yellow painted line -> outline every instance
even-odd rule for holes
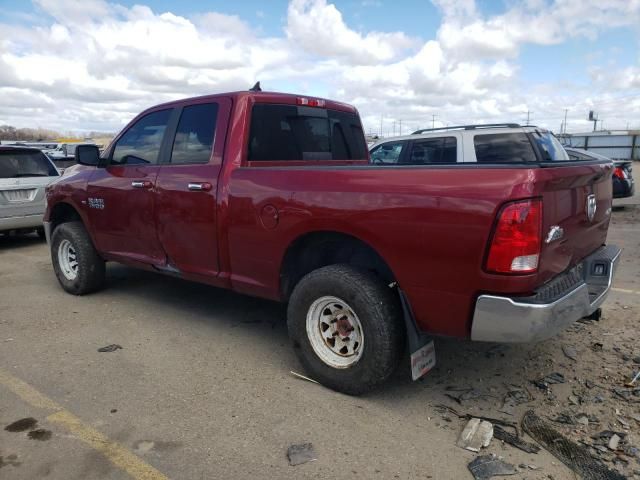
[[[611,290],[618,292],[634,294],[640,295],[640,291],[627,289],[617,288],[613,287]]]
[[[87,444],[95,450],[103,454],[112,463],[126,472],[135,480],[170,480],[166,476],[119,444],[110,440],[105,436],[93,428],[85,424],[77,417],[66,410],[60,405],[25,382],[0,369],[0,383],[26,402],[36,408],[53,411],[46,419],[53,423],[57,423],[67,430],[76,438]]]
[[[49,410],[61,410],[64,408],[55,402],[42,394],[26,383],[19,379],[12,376],[0,368],[0,383],[13,392],[24,401],[37,408]]]
[[[51,422],[60,424],[68,430],[77,438],[89,445],[93,449],[101,453],[115,465],[125,471],[132,477],[137,480],[169,480],[163,474],[117,443],[112,441],[96,430],[86,425],[79,419],[67,411],[62,410],[48,416],[47,420]]]

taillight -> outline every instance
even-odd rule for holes
[[[541,245],[542,219],[542,199],[531,199],[507,204],[500,212],[490,246],[486,264],[486,270],[497,273],[532,273],[537,271]]]
[[[622,180],[624,180],[626,177],[624,169],[620,167],[616,167],[614,170],[613,175],[617,177]]]

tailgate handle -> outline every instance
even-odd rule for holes
[[[134,188],[151,188],[153,185],[151,181],[132,181],[130,185]]]
[[[188,184],[188,190],[193,191],[207,191],[211,190],[212,186],[212,184],[207,182],[200,183],[196,182],[191,182],[189,183]]]

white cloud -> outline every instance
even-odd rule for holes
[[[264,88],[325,96],[357,105],[368,129],[378,130],[382,114],[386,132],[402,119],[404,133],[420,126],[442,123],[522,120],[525,111],[531,110],[539,123],[558,128],[563,108],[570,107],[573,125],[588,127],[580,111],[596,107],[605,115],[640,118],[640,98],[631,96],[616,100],[630,90],[640,88],[640,58],[635,65],[616,70],[602,65],[584,72],[591,84],[541,84],[523,88],[518,59],[523,45],[554,45],[573,37],[593,37],[608,29],[640,24],[640,0],[526,0],[510,3],[503,14],[484,16],[473,0],[433,0],[442,12],[442,23],[432,38],[415,39],[400,31],[359,31],[348,25],[339,9],[327,0],[290,0],[281,33],[266,37],[247,19],[210,11],[189,18],[170,12],[156,12],[143,5],[127,7],[101,0],[36,0],[40,20],[30,26],[0,25],[0,123],[65,130],[116,130],[145,107],[175,98],[248,88],[260,79]],[[382,9],[376,1],[360,7]]]
[[[359,65],[374,64],[395,58],[414,43],[404,33],[400,32],[390,33],[370,32],[364,35],[352,30],[345,24],[341,12],[332,4],[327,4],[326,0],[292,0],[289,5],[287,23],[287,35],[290,41],[298,45],[308,52],[321,56],[343,57],[347,59],[350,64]]]

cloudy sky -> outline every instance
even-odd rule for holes
[[[529,112],[531,123],[558,130],[568,108],[568,132],[590,130],[593,125],[586,120],[589,110],[595,110],[608,129],[640,126],[640,0],[439,0],[425,1],[353,0],[244,0],[235,2],[212,0],[120,0],[0,0],[0,123],[23,127],[41,127],[64,131],[117,131],[140,110],[170,99],[249,88],[258,79],[264,89],[321,96],[352,103],[360,110],[367,132],[388,134],[428,127],[464,123],[506,121],[524,122]]]

